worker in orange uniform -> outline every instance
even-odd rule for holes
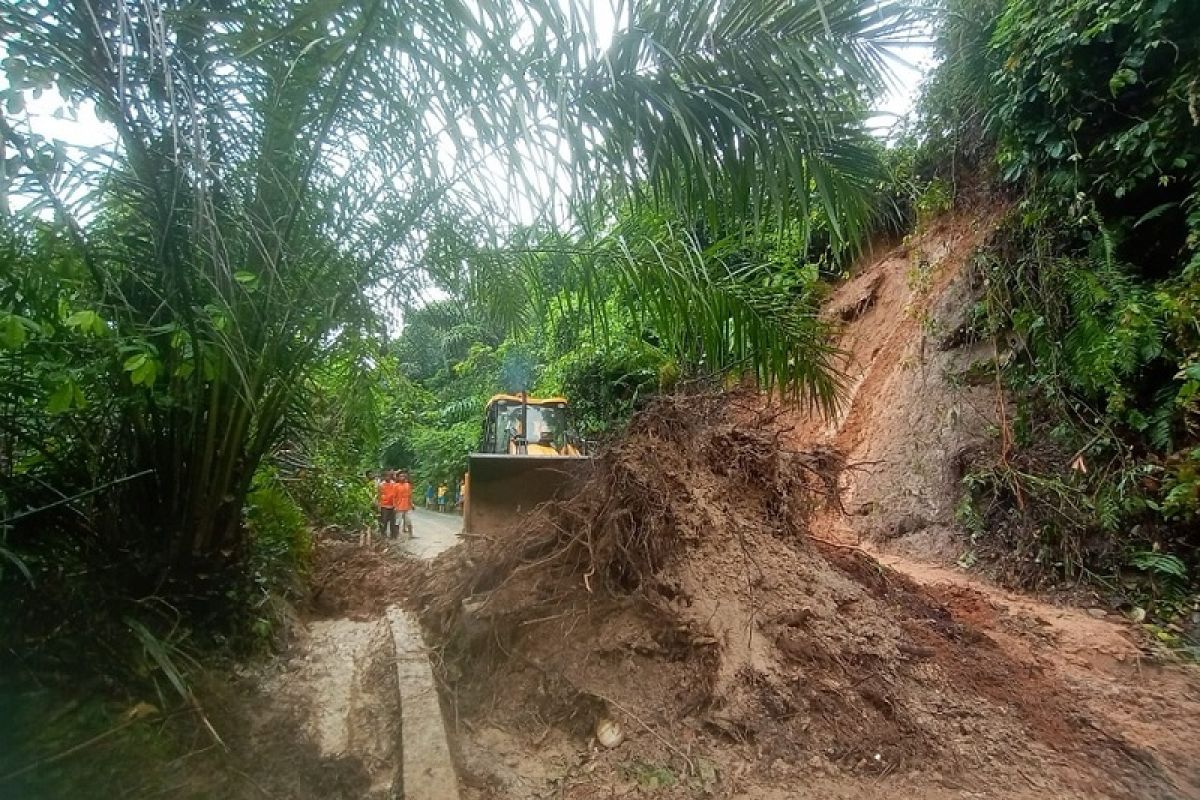
[[[403,533],[409,538],[414,538],[413,528],[411,521],[411,513],[414,508],[412,499],[413,487],[406,472],[401,472],[397,481],[393,486],[391,497],[393,502],[394,513],[397,522],[402,528]]]
[[[388,471],[383,474],[382,479],[377,486],[377,502],[379,513],[380,537],[385,540],[390,537],[395,521],[395,513],[393,496],[396,476],[394,472]]]

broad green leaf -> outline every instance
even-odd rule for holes
[[[78,329],[82,333],[97,336],[103,335],[107,331],[104,321],[97,312],[90,310],[81,310],[73,313],[64,321],[67,326]]]
[[[75,396],[75,389],[72,381],[66,380],[59,384],[49,398],[46,409],[50,414],[59,414],[67,411],[71,409]]]
[[[201,367],[203,376],[206,381],[214,381],[218,379],[221,373],[220,363],[215,355],[205,352],[201,358]]]
[[[1140,79],[1137,72],[1128,68],[1122,68],[1113,73],[1109,81],[1109,85],[1110,93],[1115,97],[1127,86],[1134,84]]]
[[[5,314],[3,323],[0,327],[0,341],[6,349],[15,350],[20,349],[26,341],[27,335],[23,319],[15,314]]]
[[[146,357],[139,365],[132,370],[130,375],[132,383],[136,385],[152,386],[156,380],[159,369],[159,364],[157,360],[152,358]]]

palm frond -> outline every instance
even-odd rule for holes
[[[577,173],[583,193],[595,175],[614,175],[618,196],[669,202],[677,209],[705,209],[711,221],[726,212],[760,221],[794,212],[806,219],[810,206],[820,206],[839,240],[850,242],[870,223],[863,197],[880,169],[862,127],[864,92],[878,91],[886,75],[886,49],[907,34],[910,20],[902,5],[889,2],[867,5],[855,0],[747,0],[722,4],[708,0],[685,0],[668,6],[650,2],[635,3],[628,24],[618,32],[610,50],[584,69],[582,79],[568,89],[580,110],[582,129],[570,137],[576,163],[590,167]]]
[[[599,49],[584,0],[313,0],[235,0],[219,4],[161,0],[0,2],[6,73],[30,90],[50,81],[73,101],[92,104],[119,140],[98,155],[84,203],[75,191],[88,170],[60,170],[53,141],[38,135],[28,115],[5,116],[2,132],[20,162],[13,184],[40,193],[80,253],[98,306],[122,337],[137,338],[163,367],[134,391],[147,402],[144,424],[115,426],[104,469],[117,474],[152,468],[159,484],[152,510],[113,516],[139,520],[147,549],[163,548],[162,530],[174,531],[167,547],[176,559],[224,550],[240,536],[240,501],[319,356],[351,327],[379,324],[419,298],[435,263],[459,299],[491,311],[486,327],[504,332],[526,327],[536,306],[571,282],[585,318],[598,319],[612,281],[636,293],[677,350],[717,369],[743,363],[766,383],[828,399],[832,390],[819,328],[790,291],[700,236],[749,238],[796,223],[805,235],[824,225],[840,248],[851,246],[867,230],[875,163],[862,128],[864,97],[881,84],[887,46],[904,32],[907,14],[896,0],[636,0],[621,14],[611,46]],[[523,210],[562,211],[566,193],[586,253],[520,261],[502,253]],[[616,230],[624,209],[650,209],[682,222],[648,237]],[[444,248],[438,234],[448,223],[468,246]]]
[[[448,402],[437,412],[437,420],[439,424],[450,425],[461,422],[477,420],[488,398],[483,395],[462,398]]]
[[[752,372],[761,385],[829,413],[835,412],[842,388],[830,332],[795,275],[779,272],[764,260],[746,260],[741,237],[731,235],[704,246],[693,233],[671,224],[656,230],[628,229],[616,237],[604,258],[632,297],[636,297],[649,324],[662,335],[681,362],[713,373]]]

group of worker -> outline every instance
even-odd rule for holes
[[[465,480],[457,482],[456,491],[452,494],[447,482],[443,481],[435,488],[433,484],[427,484],[425,491],[425,509],[436,510],[443,513],[453,509],[461,512],[465,499]]]
[[[411,521],[411,513],[414,509],[412,497],[413,487],[406,472],[390,470],[383,474],[377,482],[377,504],[379,512],[380,535],[384,540],[395,538],[401,530],[407,537],[412,538],[414,534]]]
[[[395,538],[402,532],[408,538],[414,537],[411,514],[414,509],[413,486],[407,473],[403,471],[388,470],[376,480],[380,535],[384,540]],[[464,480],[457,483],[456,493],[452,496],[447,482],[443,481],[435,488],[433,484],[427,485],[425,492],[425,508],[445,513],[449,510],[463,510],[466,489]]]

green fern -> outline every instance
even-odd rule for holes
[[[1134,567],[1155,576],[1182,581],[1187,579],[1187,568],[1183,561],[1174,555],[1151,551],[1139,551],[1132,554],[1130,562]]]

